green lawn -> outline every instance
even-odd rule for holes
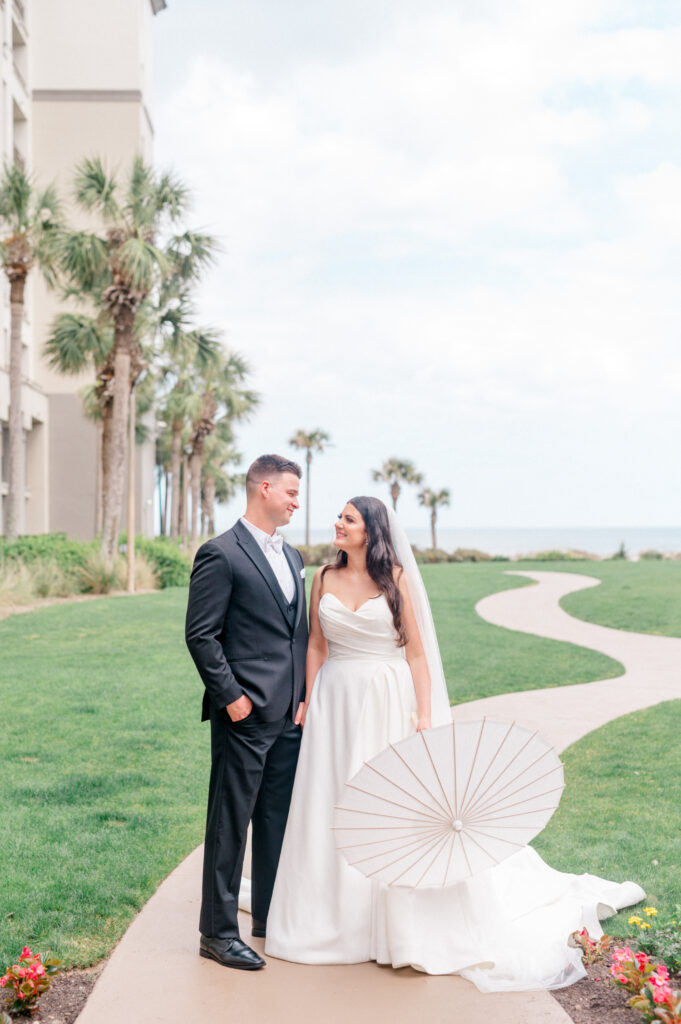
[[[504,574],[509,563],[461,563],[426,566],[421,567],[429,594],[451,700],[458,703],[502,693],[587,682],[621,675],[623,671],[621,664],[601,654],[558,641],[540,638],[490,625],[474,612],[475,604],[485,596],[503,590],[531,584],[529,580]]]
[[[49,946],[69,964],[88,964],[105,956],[164,876],[202,840],[210,736],[200,724],[201,685],[184,646],[182,626],[186,589],[132,598],[117,598],[48,608],[36,613],[17,615],[0,623],[0,692],[3,715],[2,788],[0,792],[0,967],[4,967],[25,943],[43,950]]]
[[[601,586],[567,595],[560,604],[568,613],[588,621],[615,628],[659,635],[681,637],[681,561],[642,560],[636,563],[616,561],[580,563],[572,570],[601,579]],[[561,569],[567,572],[566,563],[561,563]]]
[[[183,629],[186,590],[178,589],[147,596],[115,598],[48,608],[0,621],[0,700],[3,713],[2,780],[0,791],[0,969],[14,958],[24,943],[58,954],[69,965],[87,965],[105,956],[165,875],[202,839],[209,758],[209,734],[200,721],[201,684],[184,646]],[[527,583],[502,574],[507,564],[424,566],[452,696],[457,701],[513,690],[580,682],[620,674],[621,666],[594,652],[501,629],[483,622],[474,614],[474,604],[486,594]],[[627,803],[617,819],[618,829],[634,828]],[[618,846],[618,830],[603,841]]]
[[[563,753],[566,786],[559,807],[545,831],[532,844],[553,868],[576,873],[587,872],[618,881],[628,879],[638,882],[646,892],[648,902],[657,907],[661,915],[673,917],[675,905],[681,904],[681,834],[679,830],[679,808],[681,804],[681,746],[678,739],[681,728],[681,699],[626,715],[585,736]],[[627,909],[604,925],[608,932],[622,937],[633,932],[626,920],[632,911]]]

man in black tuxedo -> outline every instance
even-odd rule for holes
[[[308,634],[302,556],[276,535],[276,527],[288,524],[299,503],[300,466],[277,455],[263,455],[250,466],[246,477],[247,507],[245,515],[231,529],[202,545],[197,552],[191,577],[186,622],[186,642],[205,686],[202,720],[210,719],[212,756],[204,856],[200,954],[227,966],[255,971],[266,962],[240,938],[237,919],[239,891],[249,822],[252,821],[252,898],[253,934],[263,937],[286,823],[301,737],[300,723],[305,693],[305,661]]]

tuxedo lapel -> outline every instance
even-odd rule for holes
[[[274,573],[267,559],[253,536],[241,523],[237,522],[233,528],[239,545],[263,577],[276,601],[284,617],[289,625],[288,610],[288,605]]]
[[[304,605],[304,580],[301,576],[301,570],[297,568],[291,553],[291,548],[285,542],[283,549],[290,567],[295,582],[297,602],[294,629],[298,626]]]

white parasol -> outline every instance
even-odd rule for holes
[[[336,844],[348,862],[368,877],[396,885],[415,887],[446,887],[495,864],[522,848],[544,828],[558,804],[564,786],[562,765],[556,753],[537,733],[517,725],[484,719],[472,722],[455,722],[416,734],[390,746],[369,761],[347,782],[334,817]]]

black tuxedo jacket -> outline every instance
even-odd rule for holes
[[[205,686],[202,720],[208,719],[210,703],[221,710],[244,694],[252,700],[256,716],[264,721],[273,721],[284,716],[289,708],[293,716],[305,694],[305,663],[308,633],[302,555],[286,543],[283,548],[296,582],[296,598],[289,606],[271,567],[252,534],[239,520],[233,528],[202,545],[196,554],[190,583],[185,635],[188,647]]]

